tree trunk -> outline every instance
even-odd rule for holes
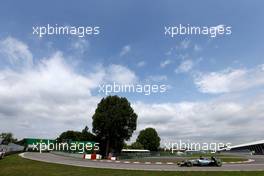
[[[109,146],[110,142],[109,137],[106,142],[106,154],[105,152],[106,158],[108,158],[109,150]]]

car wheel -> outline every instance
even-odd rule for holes
[[[187,162],[186,166],[187,164],[187,167],[192,167],[193,166],[192,162]]]
[[[217,167],[221,167],[222,166],[222,162],[218,161],[217,160],[216,165]]]

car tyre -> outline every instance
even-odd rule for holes
[[[218,161],[217,160],[216,165],[217,167],[221,167],[222,166],[222,162]]]
[[[193,166],[192,162],[188,162],[186,163],[187,167],[192,167]]]

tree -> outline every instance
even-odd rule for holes
[[[13,143],[17,141],[18,140],[14,138],[12,133],[1,133],[0,135],[0,139],[1,137],[3,141],[1,142],[4,144]]]
[[[66,131],[60,134],[60,136],[56,139],[60,142],[64,142],[68,140],[79,141],[81,137],[81,132],[77,131],[67,130],[69,131]]]
[[[132,135],[133,131],[136,129],[137,115],[132,108],[129,103],[127,99],[123,97],[113,96],[109,96],[102,99],[98,105],[94,115],[93,116],[93,131],[96,135],[100,141],[100,150],[103,155],[108,156],[109,152],[112,151],[119,153],[123,147],[124,141],[129,139]]]
[[[160,136],[159,138],[158,134],[154,128],[147,128],[145,129],[140,131],[140,132],[138,136],[136,141],[140,143],[144,146],[144,149],[147,149],[151,151],[157,151],[160,145]]]
[[[81,131],[83,132],[68,130],[70,131],[66,131],[60,134],[60,136],[56,139],[60,142],[67,141],[65,140],[81,141],[94,141],[95,139],[95,135],[90,132],[89,133],[89,129],[86,125],[85,128]]]
[[[81,140],[86,141],[92,141],[96,140],[96,139],[95,135],[90,132],[88,127],[86,125],[85,128],[82,130],[81,135]]]
[[[130,147],[132,149],[144,149],[144,146],[139,142],[133,142]]]

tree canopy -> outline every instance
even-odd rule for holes
[[[62,133],[60,135],[57,139],[59,142],[67,141],[65,140],[81,141],[94,141],[96,137],[95,136],[95,135],[90,132],[89,133],[89,129],[86,125],[85,128],[81,131],[83,132],[69,130]]]
[[[154,128],[147,128],[145,129],[140,131],[139,135],[138,136],[136,141],[142,144],[145,150],[146,149],[147,149],[151,151],[157,151],[160,145],[160,136],[159,138],[158,134]]]
[[[144,149],[144,146],[139,142],[133,142],[130,146],[131,149]]]
[[[13,134],[11,133],[1,133],[0,135],[0,139],[1,137],[3,141],[1,142],[4,144],[12,143],[17,142],[17,139],[13,137]]]
[[[124,145],[124,141],[129,139],[136,128],[137,119],[137,115],[134,111],[127,99],[123,97],[113,96],[109,96],[102,99],[98,105],[94,115],[93,116],[93,131],[99,139],[101,144],[100,149],[105,156],[107,156],[109,152],[119,153]]]

